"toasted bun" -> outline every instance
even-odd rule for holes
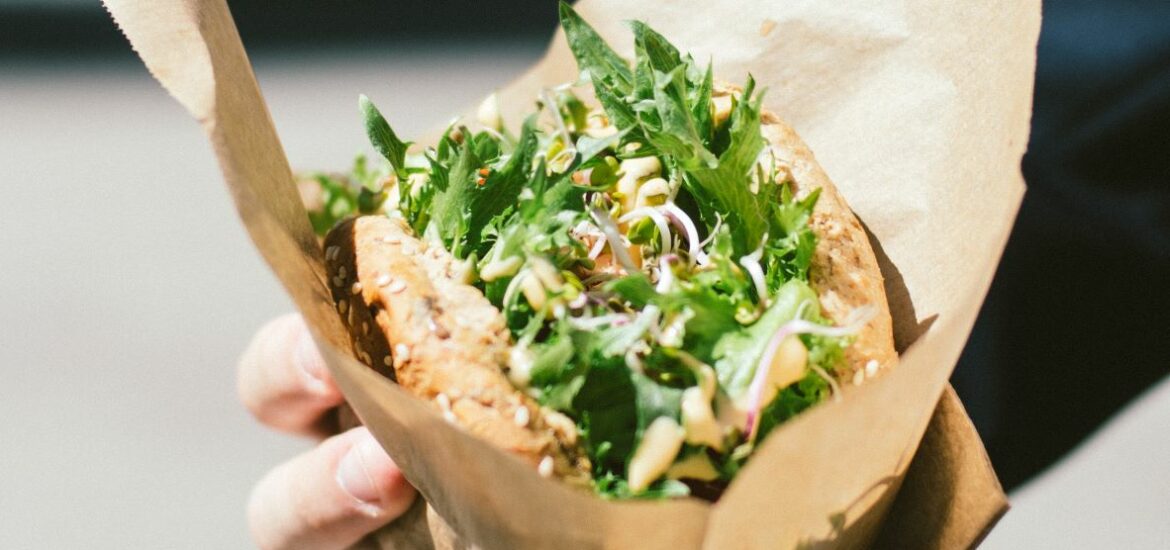
[[[818,239],[810,271],[810,284],[817,293],[822,307],[822,313],[836,324],[842,324],[858,308],[868,306],[876,309],[876,314],[857,335],[853,343],[845,352],[848,368],[837,371],[842,380],[861,380],[854,377],[859,371],[870,375],[876,370],[894,365],[897,361],[892,329],[892,322],[882,276],[874,251],[863,228],[841,194],[815,159],[813,153],[793,129],[773,113],[765,110],[761,114],[761,132],[772,148],[777,158],[789,172],[798,199],[818,189],[822,189],[810,223]],[[717,84],[712,95],[717,97],[741,92],[736,86]]]
[[[543,474],[586,484],[589,479],[589,464],[578,444],[574,423],[562,414],[543,408],[513,386],[504,373],[510,351],[509,336],[503,317],[477,289],[460,281],[459,264],[446,251],[418,240],[403,222],[383,216],[366,216],[341,222],[324,240],[331,293],[352,339],[355,356],[433,406],[451,422],[523,459]]]

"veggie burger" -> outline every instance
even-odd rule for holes
[[[632,65],[615,53],[567,4],[560,4],[560,20],[580,70],[580,80],[543,90],[517,135],[504,127],[493,95],[480,106],[476,124],[453,124],[434,146],[414,152],[366,97],[359,100],[369,138],[386,162],[370,163],[360,156],[349,175],[317,175],[302,191],[314,195],[313,226],[323,236],[331,293],[360,360],[428,402],[449,421],[529,462],[540,474],[590,489],[607,498],[717,497],[775,426],[896,363],[889,312],[877,261],[860,224],[795,131],[761,107],[761,95],[750,75],[742,87],[726,85],[643,23],[634,21],[635,55]]]

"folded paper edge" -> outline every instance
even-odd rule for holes
[[[977,546],[1007,511],[1009,503],[975,427],[953,388],[948,384],[943,392],[916,454],[907,471],[900,490],[889,510],[875,541],[874,548],[907,549],[924,548],[960,548]]]

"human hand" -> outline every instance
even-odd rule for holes
[[[262,424],[280,431],[324,439],[316,447],[274,468],[254,487],[248,505],[248,520],[252,537],[261,549],[321,549],[346,548],[406,512],[417,493],[364,426],[325,438],[324,419],[343,400],[300,315],[290,314],[269,322],[256,334],[238,364],[238,389],[242,402]]]

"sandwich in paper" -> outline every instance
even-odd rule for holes
[[[318,175],[301,188],[316,206],[309,215],[324,241],[330,288],[358,359],[433,405],[447,420],[529,462],[536,471],[611,498],[663,498],[689,495],[715,500],[774,427],[896,363],[890,316],[877,261],[859,221],[792,128],[762,107],[762,95],[749,75],[742,87],[716,81],[711,64],[700,65],[642,22],[632,22],[636,53],[632,63],[618,56],[567,4],[561,4],[561,22],[580,70],[580,79],[542,91],[531,114],[515,133],[501,120],[492,97],[483,102],[475,122],[454,123],[432,147],[415,148],[399,139],[378,109],[363,96],[360,103],[370,141],[386,162],[371,163],[360,157],[349,175]]]

